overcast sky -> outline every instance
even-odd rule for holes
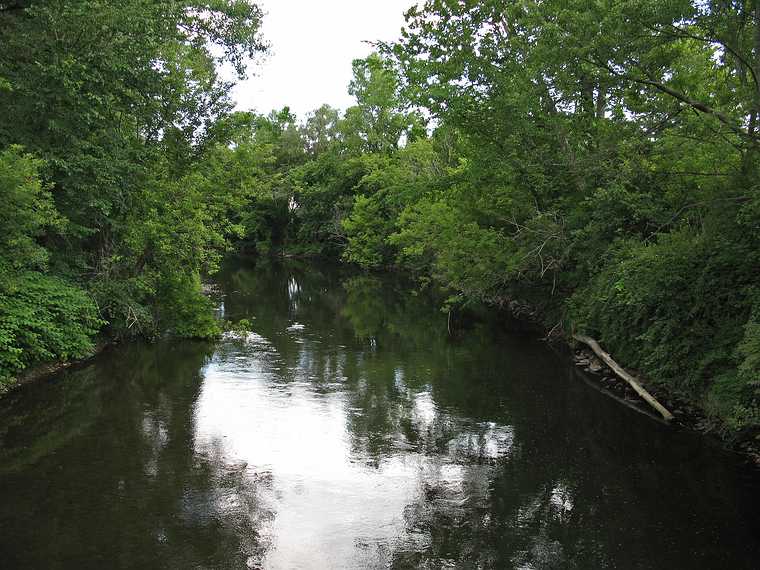
[[[308,112],[325,103],[343,109],[354,103],[346,90],[351,77],[351,61],[370,54],[372,48],[363,42],[367,40],[395,40],[404,24],[403,14],[415,0],[258,0],[265,13],[262,32],[271,45],[271,54],[262,65],[251,66],[249,79],[237,86],[233,96],[240,110],[254,110],[264,113],[287,105],[302,118]]]

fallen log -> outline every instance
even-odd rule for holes
[[[658,414],[649,408],[645,408],[631,401],[617,395],[610,390],[606,389],[597,382],[592,381],[581,369],[576,368],[572,371],[579,379],[591,389],[598,391],[606,397],[610,398],[638,413],[641,414],[654,421],[666,424],[668,423]]]
[[[597,356],[609,366],[618,376],[624,380],[635,390],[637,394],[662,415],[664,419],[668,421],[672,420],[674,416],[661,404],[639,383],[637,379],[620,366],[608,353],[604,351],[596,340],[585,335],[579,334],[573,334],[574,339],[589,346]]]

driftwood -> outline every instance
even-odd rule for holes
[[[581,381],[590,388],[628,408],[635,412],[643,415],[653,421],[665,424],[669,424],[661,416],[648,408],[643,407],[623,397],[617,395],[610,390],[605,388],[598,383],[593,381],[579,368],[574,368],[573,373]]]
[[[662,415],[665,420],[669,421],[673,419],[673,415],[661,404],[639,383],[637,379],[630,374],[624,369],[607,353],[603,350],[595,339],[581,334],[573,334],[574,339],[589,346],[597,356],[605,362],[618,376],[624,380],[635,390],[637,394]]]

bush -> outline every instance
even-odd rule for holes
[[[63,226],[64,221],[55,210],[50,193],[41,181],[38,173],[42,162],[22,152],[21,147],[13,146],[0,152],[0,199],[4,205],[0,217],[0,392],[6,390],[20,371],[31,364],[54,359],[66,360],[86,356],[93,348],[92,339],[102,324],[96,304],[85,291],[61,278],[44,274],[48,258],[48,251],[39,245],[37,239],[46,229],[56,229]]]
[[[741,430],[760,426],[760,294],[755,291],[753,308],[750,318],[744,328],[744,336],[737,349],[737,356],[739,363],[736,373],[728,377],[725,383],[716,382],[715,387],[708,396],[707,402],[710,410],[714,411],[716,415],[726,418],[728,426],[734,430]]]
[[[67,360],[87,356],[93,349],[92,337],[97,333],[103,322],[99,317],[96,305],[85,291],[58,278],[31,271],[27,271],[17,275],[4,274],[0,280],[0,391],[8,388],[13,382],[13,377],[30,364],[56,359]]]
[[[190,276],[179,275],[167,280],[159,290],[158,301],[158,320],[163,330],[168,330],[179,337],[205,339],[217,337],[222,332],[221,323],[215,316],[213,302],[203,294],[200,280],[198,275]]]

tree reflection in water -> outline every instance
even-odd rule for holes
[[[161,343],[155,346],[129,345],[110,351],[91,366],[59,376],[50,382],[27,387],[2,403],[0,430],[2,457],[0,472],[0,545],[4,568],[135,568],[244,567],[247,561],[261,558],[265,546],[259,538],[259,528],[266,524],[267,510],[257,503],[258,481],[249,479],[239,467],[228,463],[217,442],[195,454],[193,407],[200,391],[204,366],[212,355],[213,347],[202,343]]]
[[[349,447],[348,460],[389,479],[400,473],[402,481],[379,497],[365,490],[365,503],[383,502],[397,509],[398,497],[406,497],[401,521],[394,519],[394,537],[374,540],[375,555],[395,567],[512,567],[519,568],[658,567],[665,563],[708,568],[732,555],[736,567],[747,567],[747,544],[757,552],[757,543],[738,502],[734,502],[710,485],[710,475],[734,480],[728,462],[687,435],[672,435],[572,380],[572,371],[529,336],[501,334],[490,324],[475,325],[453,340],[447,332],[445,316],[430,302],[397,281],[290,267],[269,269],[254,275],[245,270],[228,274],[239,294],[227,299],[238,315],[256,314],[256,331],[267,340],[283,372],[273,381],[307,385],[310,392],[339,400]],[[724,543],[713,548],[685,537],[697,532],[720,534]],[[279,288],[283,293],[266,308],[259,305],[261,292]],[[744,540],[721,529],[724,521],[741,521],[736,529]],[[691,529],[670,526],[674,516]],[[303,328],[287,330],[294,321]],[[333,504],[333,511],[340,515],[340,504]],[[373,541],[361,538],[364,548]]]
[[[226,318],[250,318],[254,331],[210,345],[185,341],[123,346],[100,357],[95,364],[25,389],[0,402],[0,542],[4,567],[237,568],[660,568],[752,568],[758,558],[757,485],[738,480],[743,474],[728,457],[686,434],[676,434],[625,409],[573,379],[572,371],[531,335],[506,333],[490,322],[474,323],[451,337],[439,306],[401,281],[300,264],[231,266],[221,277]]]

